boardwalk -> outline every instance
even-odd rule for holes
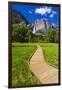
[[[58,69],[55,68],[51,66],[47,63],[45,62],[43,54],[42,49],[39,45],[38,48],[32,57],[30,61],[29,68],[30,66],[30,69],[33,73],[40,81],[42,84],[51,84],[58,83]]]

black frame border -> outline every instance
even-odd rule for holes
[[[61,9],[61,5],[59,4],[51,4],[45,3],[47,4],[43,3],[39,3],[27,2],[20,2],[12,1],[8,1],[8,88],[21,88],[32,87],[36,87],[49,86],[56,86],[61,85],[61,79],[60,81],[61,73],[61,63],[60,58],[61,54],[60,56],[61,52],[60,50],[61,46],[60,45],[61,43],[60,40],[61,42],[60,37],[61,37],[60,34],[60,24],[61,20],[60,22],[61,12],[60,13]],[[41,5],[49,6],[53,5],[51,6],[59,6],[59,67],[58,65],[59,69],[58,78],[58,83],[48,84],[37,85],[27,86],[20,86],[12,87],[12,80],[11,77],[12,79],[12,74],[11,70],[12,66],[12,43],[11,45],[12,41],[12,35],[11,37],[12,31],[11,32],[12,28],[12,25],[11,27],[12,23],[12,19],[11,21],[12,17],[12,10],[11,12],[12,8],[12,4],[17,4],[30,5],[34,5],[34,6],[38,5],[43,6]]]

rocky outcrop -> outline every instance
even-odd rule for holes
[[[33,22],[34,23],[29,24],[29,28],[32,29],[34,34],[39,35],[40,35],[44,36],[46,32],[47,32],[50,27],[52,27],[52,24],[47,21],[49,20],[42,19],[40,20],[38,19]]]

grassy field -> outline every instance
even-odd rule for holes
[[[52,65],[57,68],[58,68],[58,55],[59,57],[58,53],[59,55],[58,51],[59,49],[58,48],[58,44],[41,44],[41,46],[43,49],[44,57],[47,62],[51,64],[49,65]]]
[[[36,46],[35,45],[31,45],[25,44],[27,45],[23,44],[15,43],[17,44],[13,43],[12,46],[12,87],[19,86],[28,86],[38,84],[40,83],[34,75],[33,76],[29,68],[28,64],[28,60],[29,58],[33,53],[36,49]]]
[[[58,44],[54,44],[50,43],[49,44],[45,43],[40,44],[42,43],[21,43],[23,44],[19,43],[12,43],[12,87],[19,86],[25,86],[36,85],[40,84],[39,80],[32,74],[29,68],[28,63],[29,60],[28,59],[30,58],[37,48],[36,45],[38,45],[38,44],[42,47],[44,55],[45,60],[52,65],[58,68]]]

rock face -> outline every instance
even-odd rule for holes
[[[12,10],[12,24],[17,24],[18,23],[25,26],[29,23],[28,22],[24,16],[19,12],[15,10]]]
[[[40,35],[44,36],[46,32],[47,32],[50,27],[52,27],[52,26],[47,20],[41,19],[42,20],[37,20],[35,21],[31,24],[32,28],[34,34],[39,35]]]

